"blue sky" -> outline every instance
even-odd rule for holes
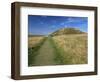
[[[28,34],[37,35],[47,35],[53,32],[62,28],[70,28],[71,27],[80,29],[82,31],[87,32],[88,24],[88,18],[86,17],[77,17],[63,16],[47,16],[39,15],[41,16],[37,15],[28,15]]]

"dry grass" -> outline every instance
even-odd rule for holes
[[[29,47],[34,47],[42,41],[44,37],[39,36],[41,37],[37,36],[39,37],[35,36],[33,37],[28,37],[28,47],[31,48]]]
[[[61,56],[63,59],[63,63],[66,64],[86,64],[87,62],[87,34],[75,34],[73,35],[64,35],[54,36],[53,39],[57,47],[60,52]]]

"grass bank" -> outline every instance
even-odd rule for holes
[[[61,56],[60,51],[52,38],[52,37],[49,36],[48,38],[51,44],[54,49],[54,55],[55,53],[54,60],[57,65],[59,65],[63,64],[63,56]]]

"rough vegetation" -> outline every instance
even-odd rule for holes
[[[86,64],[87,62],[87,33],[86,33],[74,28],[62,28],[64,29],[60,29],[54,32],[47,37],[41,36],[29,36],[28,43],[28,65],[30,66],[34,66],[38,65],[36,66],[47,65],[61,65],[78,64]],[[38,63],[36,62],[37,60],[38,62]]]

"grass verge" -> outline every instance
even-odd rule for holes
[[[54,60],[57,65],[62,65],[63,63],[63,57],[61,56],[60,51],[57,47],[57,46],[53,40],[52,37],[48,36],[50,37],[48,37],[51,44],[54,49],[55,57],[54,55]]]

